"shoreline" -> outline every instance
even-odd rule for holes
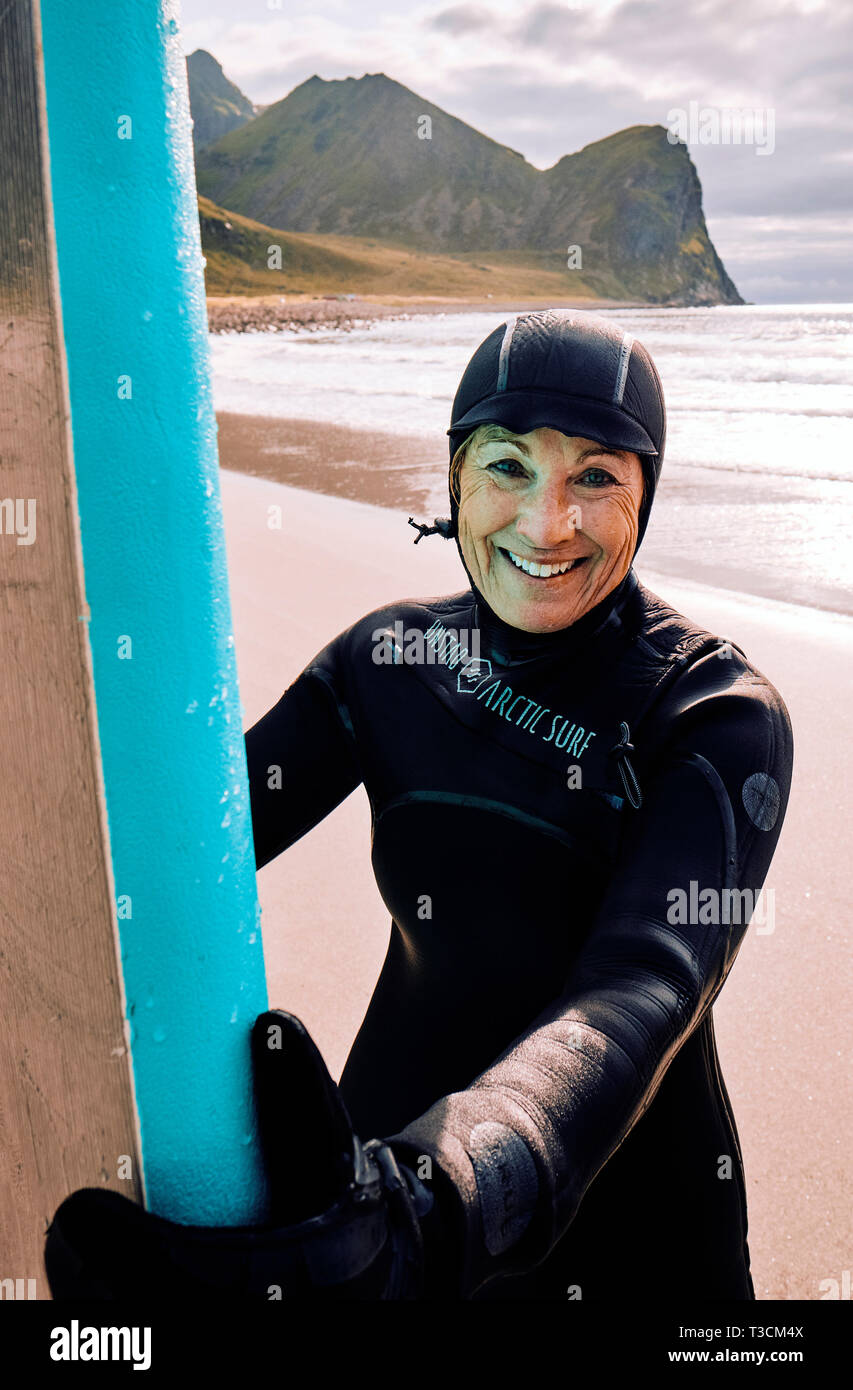
[[[446,487],[449,452],[446,438],[403,435],[317,421],[220,411],[216,415],[221,469],[279,483],[302,491],[368,504],[432,523],[435,516],[449,514]],[[763,603],[783,603],[808,612],[853,616],[853,605],[845,590],[799,581],[794,575],[750,565],[751,553],[748,537],[743,555],[706,561],[695,547],[682,545],[684,508],[708,508],[710,494],[718,505],[747,486],[765,487],[765,480],[733,475],[731,495],[726,492],[730,480],[702,469],[679,469],[675,464],[663,476],[651,523],[641,551],[643,568],[672,581],[693,583],[719,592],[742,594]],[[809,480],[798,480],[803,489]]]
[[[482,312],[507,313],[545,307],[575,308],[599,312],[662,307],[639,302],[593,298],[519,299],[510,301],[502,298],[445,298],[430,296],[368,295],[349,298],[333,296],[277,295],[242,296],[207,296],[208,325],[210,333],[338,330],[346,332],[381,319],[406,319],[425,315]]]

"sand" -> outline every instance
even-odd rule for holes
[[[738,643],[779,688],[790,710],[795,736],[795,777],[787,818],[766,885],[775,892],[775,930],[759,936],[751,927],[715,1009],[719,1051],[745,1154],[754,1278],[759,1299],[818,1299],[822,1280],[840,1280],[851,1259],[848,1170],[851,1123],[849,1008],[853,979],[849,921],[851,764],[848,693],[853,683],[853,619],[659,576],[638,563],[642,581],[696,621]],[[465,583],[454,546],[435,536],[414,547],[406,514],[223,470],[221,476],[237,654],[246,729],[270,707],[313,655],[356,617],[395,598],[457,592]],[[374,882],[369,863],[369,810],[360,788],[315,830],[258,873],[270,1002],[295,1012],[311,1030],[337,1078],[362,1017],[387,948],[389,917]],[[268,527],[268,507],[281,507],[281,530]]]
[[[440,436],[427,439],[318,422],[224,412],[217,412],[219,458],[223,467],[299,487],[373,503],[379,506],[423,509],[430,489],[424,480],[424,469],[440,468],[442,476],[446,475],[449,457],[448,443]]]

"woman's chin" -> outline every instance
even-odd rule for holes
[[[496,598],[487,598],[495,613],[508,625],[532,633],[547,633],[562,630],[572,625],[588,609],[579,598],[567,602],[565,598],[560,603],[547,599],[508,599],[504,594]]]

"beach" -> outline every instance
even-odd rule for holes
[[[753,1273],[758,1299],[818,1299],[823,1280],[840,1280],[851,1259],[846,1143],[851,1117],[848,1014],[853,975],[850,941],[847,829],[851,810],[850,721],[847,698],[853,676],[853,620],[846,615],[701,583],[701,566],[678,577],[655,569],[645,544],[636,566],[641,581],[689,617],[741,646],[783,693],[794,727],[795,767],[790,806],[766,887],[774,889],[774,930],[760,933],[752,926],[715,1008],[719,1052],[743,1147],[748,1192]],[[458,592],[466,582],[454,545],[435,536],[414,547],[408,505],[398,505],[424,468],[398,433],[330,432],[328,422],[244,419],[220,412],[221,479],[237,657],[245,729],[269,709],[305,665],[333,636],[365,613],[395,599]],[[388,944],[389,918],[371,874],[369,804],[361,787],[320,825],[258,873],[270,1003],[297,1013],[315,1037],[334,1076],[339,1075],[373,989]],[[425,457],[440,459],[441,438],[425,446]],[[269,527],[270,507],[280,508],[281,529]],[[371,500],[351,499],[355,485]],[[377,475],[377,452],[389,463]],[[240,451],[247,470],[233,471]]]

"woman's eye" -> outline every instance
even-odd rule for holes
[[[517,477],[524,476],[524,467],[519,460],[512,458],[506,458],[493,461],[487,465],[487,470],[493,470],[507,476]]]
[[[579,481],[594,487],[603,487],[615,481],[614,477],[604,469],[595,467],[585,470]]]

